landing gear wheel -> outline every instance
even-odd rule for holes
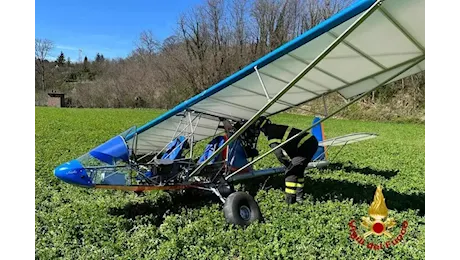
[[[223,208],[225,218],[228,223],[242,226],[246,226],[253,222],[257,220],[262,221],[262,215],[259,207],[257,203],[252,196],[245,192],[234,192],[227,198]]]
[[[235,192],[235,190],[233,186],[231,185],[225,184],[227,185],[222,185],[217,188],[219,192],[220,192],[223,197],[227,197],[233,193]]]

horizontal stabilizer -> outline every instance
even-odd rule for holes
[[[319,145],[324,147],[325,146],[340,146],[349,144],[366,140],[374,138],[378,136],[377,134],[371,133],[353,133],[351,134],[345,135],[338,137],[333,138],[319,142]]]

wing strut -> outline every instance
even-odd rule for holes
[[[313,124],[311,126],[288,139],[284,142],[273,148],[244,166],[239,169],[226,177],[226,180],[230,179],[230,178],[263,158],[277,149],[304,133],[326,120],[338,113],[344,109],[362,98],[378,88],[386,84],[395,78],[402,74],[416,65],[420,62],[424,60],[424,54],[421,57],[411,64],[395,74],[391,76],[387,79],[373,88],[360,95],[340,108],[335,111],[324,118]]]
[[[206,160],[197,167],[189,176],[190,178],[198,173],[218,154],[223,150],[233,141],[238,137],[252,124],[269,108],[280,98],[288,91],[302,78],[311,70],[339,44],[352,32],[374,12],[381,5],[383,0],[377,1],[367,10],[355,21],[338,37],[322,52],[304,69],[290,82],[280,91],[267,103],[250,119],[239,129],[221,146]],[[320,122],[324,120],[320,120]]]
[[[270,101],[271,98],[270,97],[267,91],[264,83],[261,77],[257,68],[257,66],[255,66],[254,69],[258,77],[260,82],[265,94],[268,101]]]

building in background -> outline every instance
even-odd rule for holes
[[[48,97],[47,106],[52,107],[65,107],[65,105],[64,94],[62,93],[50,92],[52,93],[48,93]]]

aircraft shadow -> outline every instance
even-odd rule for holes
[[[175,192],[170,192],[152,201],[148,200],[141,202],[130,202],[120,208],[110,208],[108,213],[115,216],[122,216],[127,219],[134,220],[140,216],[149,216],[149,222],[154,225],[158,226],[162,224],[164,219],[167,215],[180,213],[184,208],[193,209],[199,208],[214,203],[221,204],[220,200],[215,195],[210,192],[194,190],[187,190],[183,193]],[[305,194],[310,196],[316,201],[336,200],[340,201],[352,199],[354,203],[365,203],[371,205],[376,188],[374,185],[354,183],[343,180],[321,179],[316,179],[306,176],[305,179]],[[410,209],[416,210],[419,216],[425,216],[425,194],[404,194],[391,190],[383,190],[387,207],[392,210],[404,211]],[[284,190],[284,176],[282,174],[268,177],[261,177],[241,182],[242,186],[238,190],[246,191],[255,196],[260,189],[271,189],[269,188]],[[336,164],[332,167],[337,167],[348,170],[365,174],[374,174],[384,176],[390,176],[398,171],[381,171],[364,168],[352,168],[352,166],[344,166],[340,164]]]
[[[182,193],[174,192],[165,193],[157,199],[153,200],[147,200],[140,202],[130,202],[122,207],[118,207],[109,208],[108,213],[115,216],[122,216],[126,219],[133,220],[140,216],[148,216],[149,223],[158,226],[162,224],[164,219],[167,215],[180,213],[184,208],[189,209],[200,208],[206,205],[210,205],[212,203],[219,203],[220,201],[215,195],[210,192],[188,190]],[[142,193],[138,196],[144,196]],[[131,227],[127,227],[129,230]]]
[[[366,184],[354,183],[343,180],[323,179],[314,179],[308,176],[305,176],[304,192],[307,196],[309,195],[316,201],[338,200],[341,201],[349,199],[352,199],[354,203],[365,203],[370,205],[372,203],[376,187],[377,186]],[[385,189],[383,191],[387,207],[391,210],[404,211],[410,209],[416,210],[419,216],[425,216],[425,193],[413,194],[403,194],[393,190]],[[264,186],[263,188],[261,183],[264,183],[265,179],[259,179],[257,183],[255,178],[253,181],[244,183],[244,189],[253,195],[256,194],[258,189],[268,189],[272,188],[277,189],[284,190],[284,175],[278,175],[276,176],[271,176]]]
[[[333,170],[342,170],[348,173],[359,173],[365,175],[374,175],[381,176],[387,179],[389,179],[393,177],[399,173],[399,170],[380,170],[369,167],[360,168],[353,165],[352,164],[346,165],[343,163],[337,162],[335,163],[330,163],[327,167],[323,169],[319,169],[320,171]]]

